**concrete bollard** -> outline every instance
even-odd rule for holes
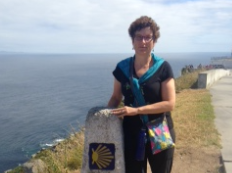
[[[110,114],[110,109],[102,107],[96,107],[89,110],[86,120],[85,125],[85,140],[83,156],[81,173],[125,173],[124,157],[123,146],[123,139],[122,120]]]

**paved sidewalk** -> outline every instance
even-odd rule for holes
[[[215,120],[216,127],[218,131],[221,135],[221,141],[222,147],[221,151],[222,155],[222,160],[224,164],[226,172],[227,173],[232,173],[232,75],[224,77],[223,78],[213,84],[209,90],[212,95],[212,104],[213,104],[216,117]]]

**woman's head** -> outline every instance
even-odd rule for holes
[[[131,24],[128,30],[130,36],[132,40],[133,41],[135,37],[137,31],[139,31],[145,28],[149,27],[152,32],[152,34],[153,42],[157,42],[157,40],[160,36],[159,27],[153,19],[147,16],[141,16],[141,17],[137,19],[133,22]]]

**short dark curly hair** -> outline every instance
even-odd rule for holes
[[[135,34],[136,31],[139,31],[144,28],[148,27],[152,30],[153,34],[153,38],[154,42],[157,42],[157,40],[160,36],[160,34],[159,29],[160,29],[156,22],[150,17],[146,16],[141,16],[141,17],[137,19],[133,22],[131,24],[128,30],[130,36],[133,41]]]

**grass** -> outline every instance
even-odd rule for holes
[[[186,74],[180,77],[175,80],[176,86],[176,91],[178,92],[175,110],[171,113],[175,124],[175,130],[177,134],[177,147],[182,147],[187,145],[191,145],[193,147],[220,147],[220,141],[219,134],[215,127],[214,120],[215,116],[212,104],[211,103],[211,95],[209,91],[205,89],[190,89],[196,87],[199,71],[194,71],[196,72]]]
[[[43,160],[46,164],[48,168],[48,172],[53,173],[62,173],[80,169],[82,164],[82,157],[84,142],[84,130],[80,131],[75,133],[69,137],[69,138],[55,146],[52,150],[45,150],[36,155],[37,156],[33,159],[39,159]]]
[[[12,173],[24,173],[24,171],[22,167],[20,166],[17,167],[11,171],[9,172]]]
[[[40,172],[43,173],[79,173],[79,169],[81,168],[82,162],[82,156],[84,144],[84,131],[83,129],[80,131],[75,133],[68,138],[57,145],[49,149],[46,149],[39,152],[35,157],[30,160],[35,160],[39,159],[43,161],[44,164],[45,162],[46,168],[45,172]],[[24,169],[23,171],[22,165],[8,172],[9,173],[25,173]],[[38,169],[42,166],[40,165],[36,165],[38,166],[34,169]]]
[[[182,147],[190,145],[193,147],[220,147],[219,135],[215,127],[214,122],[214,117],[215,119],[213,108],[211,104],[211,96],[208,90],[200,89],[202,90],[193,90],[189,89],[183,91],[178,94],[177,98],[176,107],[172,114],[173,119],[175,124],[175,129],[177,136],[177,147]]]
[[[197,83],[198,75],[200,71],[196,70],[198,71],[195,71],[191,73],[187,73],[184,75],[180,76],[180,77],[175,79],[176,91],[178,93],[183,90],[186,89],[192,88],[196,88]]]
[[[180,148],[185,146],[198,147],[220,147],[220,142],[219,135],[215,127],[214,122],[214,118],[215,118],[212,105],[211,104],[211,96],[208,90],[202,89],[192,90],[196,84],[199,71],[194,71],[196,72],[186,74],[176,79],[175,79],[177,95],[176,107],[172,114],[174,122],[177,139],[176,146]],[[84,144],[84,130],[75,133],[65,140],[53,148],[44,150],[38,153],[33,159],[41,159],[46,165],[46,172],[53,173],[79,173],[82,163],[82,156]],[[24,173],[22,167],[18,167],[8,173]]]

